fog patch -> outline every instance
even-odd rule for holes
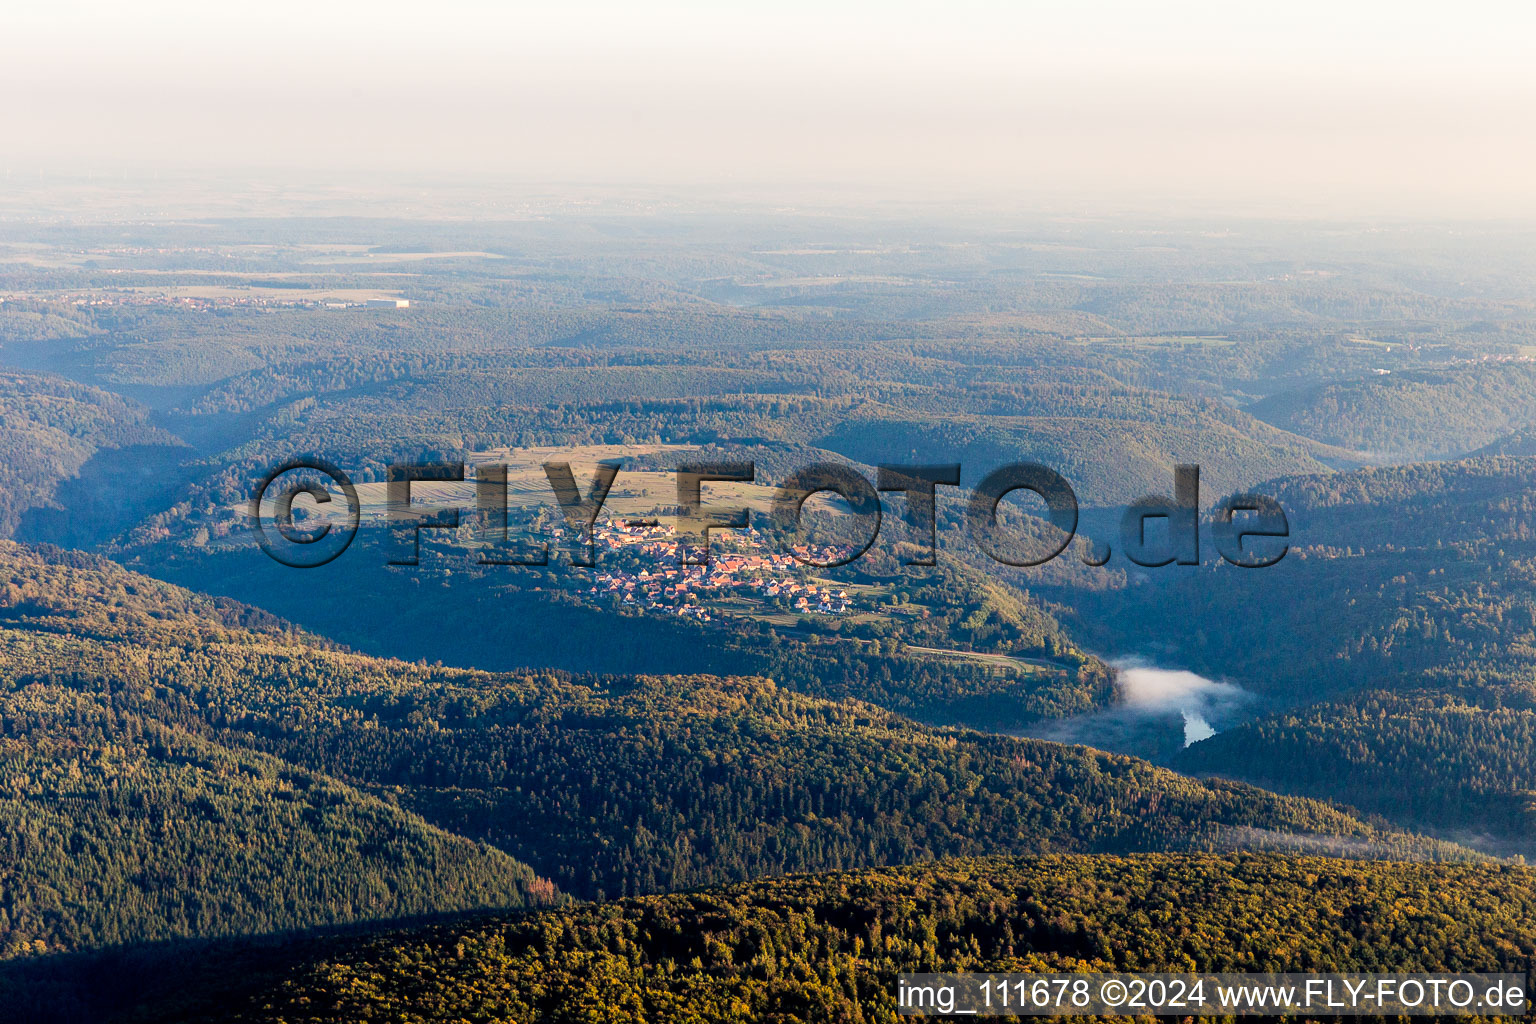
[[[1084,744],[1102,749],[1158,759],[1173,756],[1178,750],[1205,739],[1252,717],[1255,697],[1237,684],[1210,679],[1186,670],[1160,668],[1141,659],[1121,659],[1110,663],[1116,674],[1114,704],[1103,710],[1060,720],[1040,723],[1025,731],[1025,735],[1062,742]]]
[[[1184,747],[1212,736],[1218,731],[1217,723],[1224,727],[1241,714],[1243,706],[1251,700],[1251,695],[1236,685],[1209,679],[1188,671],[1155,668],[1138,660],[1124,660],[1111,663],[1117,672],[1116,682],[1121,708],[1136,713],[1164,716],[1176,713],[1183,719]]]

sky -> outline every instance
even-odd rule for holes
[[[1530,172],[1536,155],[1536,5],[1504,3],[977,2],[901,3],[558,2],[549,4],[324,0],[216,4],[145,0],[133,4],[52,0],[7,11],[0,74],[0,169],[12,183],[45,176],[221,172],[279,179],[287,175],[641,185],[789,198],[824,188],[866,195],[1018,204],[1068,202],[1492,217],[1536,215]]]

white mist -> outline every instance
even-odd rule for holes
[[[1251,696],[1238,686],[1209,679],[1188,671],[1154,668],[1138,660],[1122,660],[1112,664],[1117,671],[1117,685],[1122,706],[1128,710],[1160,714],[1177,711],[1184,722],[1184,746],[1214,736],[1217,730],[1211,723],[1212,718],[1221,719],[1225,713],[1248,701]]]

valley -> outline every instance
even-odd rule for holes
[[[555,225],[393,222],[367,246],[345,224],[137,225],[108,253],[86,228],[61,228],[58,252],[18,247],[0,268],[0,534],[0,979],[0,991],[62,1021],[566,1018],[601,991],[647,1019],[889,1019],[883,986],[891,969],[1493,967],[1524,957],[1535,824],[1536,467],[1525,444],[1536,410],[1524,355],[1536,310],[1502,285],[1524,251],[1489,245],[1479,287],[1427,295],[1404,238],[1320,236],[1272,225],[1262,247],[1181,228],[1150,254],[1101,229],[1034,225],[1035,248],[978,228],[962,260],[937,226],[901,225],[919,243],[886,250],[847,225],[849,256],[810,244],[815,224],[764,218],[668,239],[643,225]],[[270,559],[251,530],[251,493],[275,465],[318,458],[345,470],[357,494],[357,537],[317,569]],[[1016,462],[1039,462],[1069,479],[1080,503],[1076,537],[1050,562],[1010,566],[976,544],[967,504],[984,474]],[[879,532],[855,560],[868,531],[840,498],[813,497],[795,531],[771,515],[779,484],[811,463],[837,464],[875,482],[879,465],[960,465],[959,484],[936,486],[931,519],[910,492],[882,491]],[[1174,465],[1200,464],[1200,564],[1147,567],[1127,558],[1119,528],[1127,506],[1174,490]],[[1220,501],[1242,491],[1273,497],[1291,524],[1286,557],[1262,570],[1224,562],[1212,538]],[[748,526],[711,528],[709,566],[683,565],[679,466],[744,462],[756,479],[702,484],[702,512],[747,509]],[[620,466],[589,536],[562,513],[545,464],[567,463],[582,498],[603,463]],[[1062,539],[1037,496],[1018,490],[998,506],[998,527],[1020,546],[1048,550]],[[337,484],[293,501],[295,530],[346,529],[350,496]],[[390,466],[459,466],[465,479],[413,481],[408,504],[391,495]],[[459,524],[397,535],[394,518],[458,508]],[[1349,925],[1276,915],[1309,891]],[[329,297],[389,292],[409,307],[329,309]],[[1276,277],[1274,260],[1331,263],[1332,277]],[[124,1004],[105,980],[139,975],[143,996]],[[1420,906],[1436,892],[1458,917]]]

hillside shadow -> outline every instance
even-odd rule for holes
[[[31,508],[22,514],[14,539],[29,543],[50,543],[74,549],[91,549],[119,535],[147,517],[174,504],[185,493],[192,478],[183,464],[193,451],[180,445],[134,445],[97,451],[82,467],[78,475],[59,484],[48,506]]]
[[[299,963],[335,954],[337,945],[396,930],[509,918],[531,910],[479,911],[414,916],[297,931],[206,939],[180,939],[119,946],[91,951],[24,956],[0,962],[0,1019],[35,1024],[166,1024],[220,1020],[233,1015]]]

